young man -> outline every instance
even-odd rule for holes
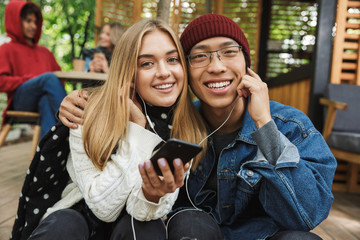
[[[267,85],[249,68],[251,64],[249,45],[244,34],[238,25],[229,18],[215,14],[206,14],[192,21],[185,29],[180,39],[188,61],[190,86],[199,99],[197,107],[207,122],[210,136],[206,156],[193,167],[186,184],[181,190],[175,209],[176,214],[169,216],[168,229],[169,239],[179,239],[183,237],[203,239],[292,239],[321,239],[308,231],[314,228],[328,216],[333,199],[331,187],[336,167],[336,162],[321,134],[315,128],[307,116],[298,110],[269,100]],[[81,109],[74,108],[74,104],[85,107],[85,101],[73,93],[61,106],[60,118],[68,127],[77,127],[69,121],[81,123]],[[220,227],[223,237],[219,236]]]
[[[50,72],[61,70],[52,53],[44,47],[37,45],[40,38],[43,19],[40,8],[32,2],[20,1],[12,1],[6,5],[5,14],[5,26],[7,34],[11,38],[11,42],[4,44],[0,47],[0,92],[7,92],[8,102],[3,117],[9,107],[14,110],[27,111],[39,111],[41,118],[41,138],[55,123],[55,114],[59,107],[62,100],[66,95],[64,88],[58,78]]]
[[[207,154],[191,173],[187,182],[188,196],[185,187],[178,198],[178,206],[183,208],[189,196],[194,206],[206,212],[213,217],[220,227],[225,239],[320,239],[316,235],[308,232],[324,220],[328,215],[333,199],[331,188],[336,166],[336,162],[321,134],[315,128],[306,115],[296,109],[269,100],[267,85],[249,68],[251,63],[249,46],[246,37],[238,25],[229,18],[214,14],[206,14],[192,21],[185,29],[180,40],[188,60],[190,83],[192,90],[199,99],[198,109],[208,123],[209,133],[223,125],[210,139]],[[184,211],[173,217],[169,224],[169,236],[184,236],[192,226],[197,226],[197,232],[202,221],[200,216],[194,217],[192,211]],[[188,237],[199,237],[195,234]],[[206,232],[206,226],[202,227]]]

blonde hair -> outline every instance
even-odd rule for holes
[[[125,29],[124,27],[121,23],[117,22],[111,22],[113,23],[109,23],[110,29],[110,38],[113,45],[115,46],[117,42],[121,37],[125,31]]]
[[[124,33],[125,32],[125,28],[121,23],[117,22],[110,22],[112,23],[107,23],[103,25],[102,30],[105,26],[109,26],[110,28],[110,40],[112,45],[110,48],[111,52],[113,51],[117,42],[121,37]]]
[[[101,170],[104,168],[113,150],[117,145],[120,139],[120,146],[127,135],[129,123],[130,113],[129,98],[130,100],[130,87],[132,80],[136,79],[137,65],[137,61],[143,37],[148,33],[157,30],[167,33],[173,41],[178,51],[182,67],[186,73],[187,69],[184,55],[179,40],[171,28],[164,22],[160,20],[142,20],[131,27],[123,34],[115,48],[113,55],[108,78],[103,85],[91,91],[84,116],[83,137],[85,151],[96,167]],[[173,127],[170,133],[171,137],[194,143],[198,143],[206,137],[206,130],[204,122],[192,103],[188,85],[187,74],[184,74],[185,79],[183,88],[175,106],[173,120]],[[203,144],[204,149],[201,154],[195,160],[195,166],[206,150],[206,140]]]

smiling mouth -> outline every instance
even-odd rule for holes
[[[156,89],[166,89],[170,88],[175,84],[162,84],[164,85],[159,85],[153,87]]]
[[[209,83],[205,84],[208,88],[213,89],[223,89],[231,84],[231,81],[222,81],[224,82]]]

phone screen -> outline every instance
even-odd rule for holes
[[[152,161],[155,170],[157,174],[161,176],[162,174],[160,169],[156,161],[160,158],[165,158],[168,162],[168,164],[172,172],[174,173],[173,161],[175,158],[179,158],[183,161],[183,165],[190,161],[193,158],[199,153],[201,152],[202,148],[202,146],[184,141],[177,139],[172,138],[168,140],[165,144],[156,151],[154,153],[150,160]]]

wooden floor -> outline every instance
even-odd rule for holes
[[[7,146],[0,148],[0,240],[8,240],[10,235],[17,208],[18,198],[29,163],[29,155],[31,148],[31,142],[26,142]],[[334,194],[335,198],[329,217],[313,231],[325,240],[360,240],[360,195],[352,194],[348,194],[335,192]]]

